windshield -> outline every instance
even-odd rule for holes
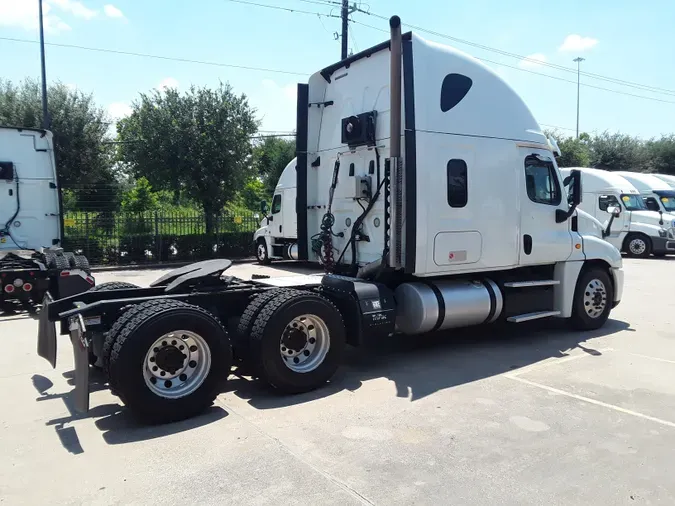
[[[622,194],[621,199],[627,211],[631,211],[642,210],[646,210],[646,207],[642,199],[639,195],[634,195]]]
[[[660,200],[663,206],[668,212],[675,211],[675,198],[662,196]]]

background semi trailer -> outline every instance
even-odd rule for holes
[[[254,234],[253,240],[258,262],[262,264],[267,264],[273,260],[297,260],[297,224],[296,201],[297,190],[296,183],[297,179],[296,174],[297,159],[293,159],[284,169],[275,188],[271,208],[268,208],[266,203],[262,203],[261,210],[264,216],[260,227]]]
[[[581,210],[585,211],[602,223],[610,220],[612,208],[619,209],[620,214],[614,217],[611,227],[611,233],[604,238],[621,251],[632,257],[664,256],[669,253],[675,253],[675,215],[663,214],[648,209],[643,197],[636,187],[626,178],[615,172],[589,168],[577,168],[575,169],[561,169],[563,176],[569,176],[573,170],[579,170],[582,175],[583,201],[580,206]]]
[[[65,296],[91,287],[95,281],[89,274],[89,263],[84,256],[66,252],[61,249],[62,233],[62,220],[60,192],[58,184],[51,131],[0,126],[0,304],[8,301],[41,302],[48,289],[55,296]],[[86,276],[71,280],[64,279],[75,269],[85,272]]]
[[[98,340],[104,370],[111,388],[134,413],[154,423],[189,417],[210,405],[228,376],[233,358],[281,393],[297,393],[319,388],[335,374],[346,344],[357,346],[373,336],[402,332],[411,336],[458,327],[503,321],[517,323],[548,317],[567,318],[578,329],[600,328],[621,299],[623,287],[622,259],[618,250],[597,234],[580,234],[576,208],[581,198],[581,176],[576,171],[564,182],[547,139],[521,98],[496,74],[476,60],[452,48],[426,41],[412,34],[401,35],[399,18],[393,17],[391,40],[327,67],[298,86],[296,200],[298,259],[320,262],[328,274],[247,280],[227,276],[228,260],[215,260],[187,266],[167,274],[148,288],[125,288],[90,292],[45,303],[38,336],[40,354],[55,364],[57,329],[70,336],[76,363],[76,407],[88,410],[88,354]]]

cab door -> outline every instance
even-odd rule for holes
[[[281,236],[285,238],[297,238],[297,223],[296,200],[297,189],[292,187],[283,189],[282,208],[282,223]]]
[[[519,264],[524,265],[550,264],[568,259],[572,252],[572,235],[569,218],[558,223],[556,218],[569,209],[561,178],[551,152],[544,150],[521,147],[519,149],[521,164],[519,172],[521,176],[521,220]]]

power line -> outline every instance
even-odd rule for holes
[[[224,0],[224,1],[246,5],[259,7],[289,12],[290,13],[295,13],[315,15],[319,15],[329,17],[341,17],[335,15],[322,13],[303,10],[293,8],[259,3],[246,0]],[[309,0],[305,0],[309,2],[310,4]]]
[[[559,70],[576,74],[578,70],[556,64],[530,59],[525,56],[459,38],[411,24],[405,23],[410,28],[435,35],[449,40],[506,56],[539,64]],[[601,75],[588,72],[581,72],[582,75],[596,79],[611,82],[624,86],[640,89],[651,92],[675,96],[675,90],[646,85],[625,80]],[[357,11],[386,21],[388,21],[387,17],[360,9]]]
[[[115,54],[148,58],[170,61],[199,64],[220,67],[235,68],[239,69],[291,75],[306,76],[311,74],[305,73],[259,67],[247,66],[218,62],[194,60],[193,59],[173,57],[134,52],[84,46],[58,43],[44,43],[49,46],[84,50],[89,51]],[[0,37],[0,40],[22,43],[38,44],[40,42],[33,40],[4,37]]]
[[[480,57],[474,57],[478,60],[506,67],[520,71],[574,84],[576,85],[577,81],[564,78],[527,69],[522,68],[504,63]],[[658,98],[635,94],[618,90],[615,90],[598,86],[585,83],[581,83],[581,86],[606,91],[612,93],[618,94],[664,103],[675,104],[675,101],[671,101]],[[353,22],[372,29],[388,33],[388,31],[359,21],[353,21]],[[415,29],[432,33],[436,35],[454,40],[453,38],[437,32],[433,32],[410,25],[406,25]]]

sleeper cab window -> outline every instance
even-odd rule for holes
[[[276,214],[280,212],[281,208],[281,198],[282,198],[281,194],[278,194],[274,196],[272,206],[272,214]]]
[[[561,201],[561,192],[559,182],[552,163],[533,155],[526,158],[525,163],[525,178],[527,194],[530,200],[536,203],[552,205],[558,206]]]
[[[462,101],[469,91],[472,86],[472,80],[468,77],[461,74],[452,73],[445,76],[441,86],[440,107],[443,113],[449,111]]]
[[[447,196],[448,204],[454,208],[461,208],[467,206],[468,196],[467,165],[465,161],[460,159],[451,159],[447,165]]]
[[[599,209],[602,211],[607,211],[608,207],[615,206],[620,208],[620,204],[617,198],[613,195],[600,195],[599,198]]]

